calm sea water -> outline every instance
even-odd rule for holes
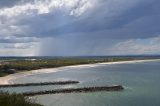
[[[10,88],[0,89],[2,90],[12,92],[25,92],[29,91],[48,90],[59,88],[79,87],[90,86],[112,85],[119,84],[123,85],[125,88],[125,90],[121,92],[105,92],[85,93],[81,93],[61,94],[47,95],[39,96],[35,96],[34,99],[36,99],[38,103],[44,104],[46,106],[160,106],[160,60],[155,62],[132,63],[126,64],[103,65],[101,65],[94,67],[88,67],[82,68],[78,67],[72,68],[65,68],[61,71],[54,73],[38,74],[16,79],[14,82],[18,83],[27,82],[51,81],[68,80],[77,80],[81,82],[80,84],[74,85],[58,86],[28,87]]]

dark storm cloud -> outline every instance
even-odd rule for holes
[[[128,46],[126,46],[131,39],[132,41],[132,45],[135,45],[139,40],[147,42],[147,40],[154,41],[155,38],[159,38],[160,32],[160,0],[36,0],[14,0],[4,0],[0,2],[0,36],[4,36],[0,38],[0,43],[19,43],[36,42],[36,39],[40,39],[40,46],[39,55],[99,55],[112,54],[111,50],[115,51],[118,50],[119,46],[124,46],[123,50],[130,51]],[[158,46],[154,45],[159,45],[157,41],[152,47],[154,46],[155,50],[159,50]],[[146,48],[143,44],[139,43],[142,47]],[[6,46],[6,48],[12,48],[12,46]],[[152,49],[148,48],[144,51],[150,50]],[[137,50],[139,49],[137,44],[136,49]],[[24,44],[21,48],[26,47]],[[139,52],[139,53],[143,53],[143,50]],[[110,49],[114,47],[117,49]],[[133,54],[135,52],[131,50]],[[118,53],[116,54],[120,53],[120,49]],[[4,37],[8,36],[9,38]]]
[[[117,16],[107,17],[107,13],[101,14],[101,11],[107,9],[107,7],[102,7],[102,10],[92,14],[88,17],[84,19],[75,21],[67,24],[66,25],[51,29],[49,29],[43,32],[42,31],[43,35],[61,35],[73,33],[79,33],[84,32],[82,33],[89,32],[104,31],[104,33],[99,33],[101,34],[97,36],[106,35],[103,37],[110,38],[135,38],[145,38],[155,36],[160,33],[160,8],[160,1],[156,0],[158,1],[154,1],[151,3],[144,3],[144,2],[137,5],[133,8],[129,9],[123,13]]]
[[[78,33],[88,34],[87,36],[94,36],[94,34],[90,35],[89,34],[90,33],[94,32],[99,35],[97,36],[102,36],[105,38],[112,38],[116,39],[123,38],[127,39],[134,38],[146,38],[156,36],[160,33],[160,19],[159,21],[160,15],[160,1],[158,0],[147,0],[137,1],[133,6],[126,1],[126,0],[122,0],[125,1],[127,6],[127,2],[131,7],[124,6],[124,8],[122,7],[124,4],[115,5],[115,7],[111,9],[107,6],[108,1],[99,0],[101,1],[100,6],[95,8],[94,10],[87,14],[85,14],[79,17],[74,17],[67,14],[60,9],[57,9],[57,11],[46,14],[28,16],[28,17],[20,19],[18,23],[17,24],[21,25],[25,25],[29,27],[27,30],[28,33],[23,36],[32,36],[47,37],[61,36],[65,36],[69,34],[73,34],[78,35]],[[112,11],[108,11],[109,8]],[[120,6],[121,7],[116,7],[116,6]],[[99,34],[97,33],[100,32]]]

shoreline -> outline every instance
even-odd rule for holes
[[[64,69],[69,68],[83,68],[96,67],[102,65],[107,65],[122,64],[134,63],[147,62],[156,61],[160,61],[160,59],[150,59],[146,60],[135,60],[125,61],[109,62],[100,63],[88,64],[77,65],[65,66],[54,68],[49,68],[34,70],[22,72],[20,72],[13,74],[3,77],[0,77],[0,85],[9,84],[15,84],[11,81],[16,79],[18,78],[32,75],[40,74],[51,73],[55,72],[64,71]]]

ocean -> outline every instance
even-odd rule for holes
[[[120,85],[124,86],[125,89],[123,91],[109,92],[101,91],[103,92],[81,93],[60,94],[44,95],[31,97],[34,99],[39,103],[40,103],[46,106],[160,106],[160,70],[160,61],[153,61],[151,62],[128,63],[123,64],[97,65],[82,67],[75,67],[59,68],[59,71],[51,73],[36,74],[28,76],[18,78],[13,81],[15,83],[37,82],[52,81],[56,81],[73,80],[80,81],[80,83],[75,85],[66,85],[62,86],[58,85],[40,86],[32,87],[34,86],[27,87],[5,88],[0,88],[0,90],[19,93],[24,92],[32,91],[51,90],[61,88],[70,88],[95,86],[114,85]]]

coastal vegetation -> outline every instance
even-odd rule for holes
[[[29,97],[27,97],[21,94],[14,94],[16,93],[11,94],[2,92],[0,92],[0,106],[44,106],[36,103],[35,103],[33,99],[31,99],[33,100],[29,99]]]
[[[65,66],[73,65],[88,64],[98,63],[107,62],[127,61],[132,60],[152,59],[154,59],[158,57],[154,57],[136,56],[138,57],[134,56],[101,56],[97,57],[91,56],[93,57],[9,57],[5,58],[5,57],[2,58],[1,56],[0,61],[0,77],[4,76],[18,72],[25,71],[34,70],[36,69],[51,68]],[[158,58],[160,58],[159,56]]]

